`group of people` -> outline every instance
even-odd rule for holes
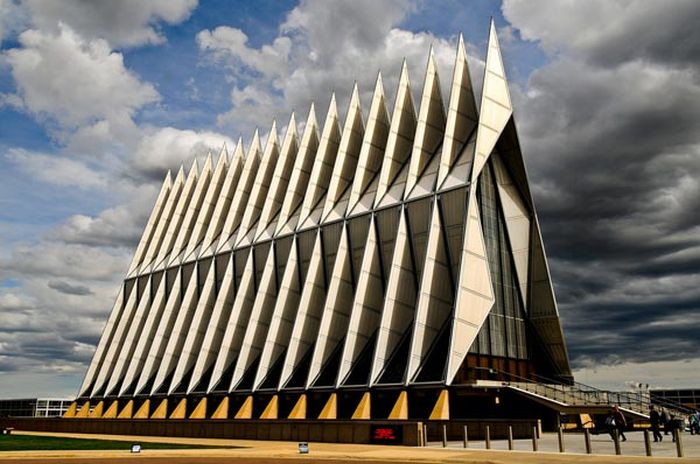
[[[668,435],[669,431],[672,433],[674,442],[675,442],[675,435],[673,432],[678,426],[674,416],[664,409],[658,410],[652,405],[650,407],[650,418],[651,428],[654,438],[654,442],[659,442],[663,440],[663,436],[660,432],[662,427],[664,431],[664,435]],[[700,434],[700,410],[688,416],[688,423],[691,435]]]
[[[678,426],[674,416],[665,409],[657,409],[651,404],[649,416],[654,442],[661,442],[664,436],[671,432],[673,441],[675,442],[676,436],[674,431]],[[625,417],[616,404],[611,410],[605,422],[611,437],[615,440],[615,434],[623,441],[627,440],[624,432],[627,427],[627,422]],[[689,416],[688,421],[691,434],[696,434],[700,435],[700,410]],[[663,430],[663,435],[660,430]]]

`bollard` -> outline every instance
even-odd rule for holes
[[[447,447],[447,426],[448,425],[444,424],[442,426],[442,442],[443,448]]]
[[[682,436],[679,429],[675,428],[672,433],[675,434],[675,440],[676,444],[677,456],[680,458],[684,457],[683,450],[682,440]]]
[[[485,427],[485,446],[487,450],[491,448],[490,432],[490,428],[487,424]]]
[[[532,438],[532,442],[533,452],[537,452],[538,450],[538,429],[535,425],[533,428]]]
[[[423,445],[424,447],[428,446],[428,429],[427,424],[423,424]]]
[[[463,446],[464,448],[468,448],[468,428],[465,424],[463,427]]]
[[[588,428],[584,429],[584,438],[585,444],[586,454],[592,454],[592,448],[591,443],[590,432]]]
[[[613,432],[613,437],[615,453],[617,455],[621,455],[620,440],[619,433],[617,429],[616,428]]]
[[[561,426],[558,429],[558,438],[559,450],[560,454],[565,452],[565,447],[563,433]]]
[[[651,457],[652,455],[651,442],[650,441],[649,432],[646,428],[643,432],[644,436],[644,440],[646,456],[647,456]]]
[[[512,426],[508,426],[508,448],[509,450],[513,450],[514,448],[513,437],[513,433]]]

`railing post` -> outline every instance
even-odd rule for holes
[[[463,427],[463,446],[464,448],[468,448],[468,427],[469,426],[465,425]]]
[[[585,444],[586,454],[592,454],[592,448],[591,443],[590,432],[588,428],[584,428],[584,438]]]
[[[675,440],[676,444],[677,456],[680,458],[684,457],[682,439],[682,435],[679,429],[675,428],[672,433],[675,434]]]
[[[644,435],[644,439],[646,456],[652,457],[652,452],[649,434],[649,430],[646,429],[643,431]]]
[[[448,425],[444,424],[442,426],[442,442],[443,448],[447,447],[447,426]]]
[[[532,444],[533,452],[539,451],[538,450],[538,431],[536,426],[535,425],[532,429]]]
[[[428,446],[428,428],[427,424],[423,424],[423,446],[426,447]]]
[[[513,450],[514,449],[513,434],[513,430],[511,425],[509,425],[508,428],[508,448],[509,450]]]
[[[618,430],[616,429],[614,430],[613,431],[613,437],[615,453],[617,455],[621,455],[620,439]]]
[[[491,448],[490,431],[490,427],[491,426],[487,425],[485,427],[485,446],[487,450]]]
[[[563,433],[561,426],[557,429],[558,434],[558,438],[559,450],[560,454],[565,452],[565,447]]]

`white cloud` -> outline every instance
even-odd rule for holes
[[[17,0],[0,0],[0,45],[5,38],[21,30],[25,27],[29,20],[28,14],[19,4]]]
[[[505,18],[518,28],[523,39],[539,41],[547,52],[572,52],[596,62],[612,65],[618,62],[638,58],[651,59],[666,62],[688,62],[700,55],[700,41],[697,37],[697,19],[700,14],[700,3],[694,0],[677,0],[671,3],[640,0],[591,0],[583,2],[561,2],[521,0],[503,0],[503,13]]]
[[[29,151],[17,148],[13,148],[8,151],[5,157],[30,176],[49,184],[68,187],[74,186],[85,189],[100,189],[107,186],[108,180],[105,173],[97,171],[80,161],[62,157]]]
[[[274,118],[285,120],[284,114],[294,109],[304,113],[313,100],[322,112],[332,92],[337,91],[341,112],[355,80],[359,83],[363,102],[369,101],[377,73],[381,69],[384,77],[385,91],[391,102],[394,96],[402,59],[406,57],[410,69],[413,88],[417,97],[421,87],[429,48],[433,44],[444,90],[448,88],[455,53],[453,40],[445,40],[426,32],[415,33],[397,27],[400,22],[414,7],[410,1],[368,1],[350,3],[339,1],[330,2],[313,0],[303,2],[291,11],[280,27],[279,35],[269,43],[257,48],[249,46],[246,34],[241,30],[226,26],[199,32],[197,41],[205,61],[227,66],[233,87],[231,93],[231,109],[218,117],[218,124],[248,133],[256,126],[267,128]],[[470,57],[473,75],[479,75],[480,62]]]
[[[98,1],[64,0],[59,2],[36,0],[24,0],[31,12],[34,24],[39,28],[46,31],[56,30],[60,23],[65,23],[84,37],[104,38],[114,46],[134,46],[148,43],[157,44],[166,41],[157,26],[161,22],[176,24],[186,20],[197,5],[198,0],[150,0],[145,2],[141,0]]]
[[[84,39],[65,25],[60,25],[58,31],[52,33],[39,30],[28,30],[19,35],[20,48],[8,49],[5,53],[25,108],[33,114],[50,118],[64,128],[70,128],[104,119],[126,123],[142,106],[158,101],[160,97],[152,84],[142,81],[124,66],[122,54],[112,51],[106,41],[99,39]]]
[[[206,131],[181,130],[170,127],[146,130],[132,158],[134,166],[141,171],[151,174],[156,178],[161,179],[169,168],[174,174],[183,162],[189,165],[195,158],[199,159],[201,168],[201,161],[210,150],[213,155],[217,155],[225,142],[230,151],[235,147],[234,141],[228,137],[215,132]]]

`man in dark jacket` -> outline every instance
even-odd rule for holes
[[[624,416],[617,405],[613,405],[612,416],[614,420],[614,426],[618,434],[622,441],[626,441],[626,438],[624,434],[624,431],[627,425],[626,420]]]
[[[661,415],[655,408],[652,404],[650,407],[650,411],[649,415],[650,419],[651,429],[653,433],[654,442],[660,442],[663,440],[663,436],[660,432]]]

